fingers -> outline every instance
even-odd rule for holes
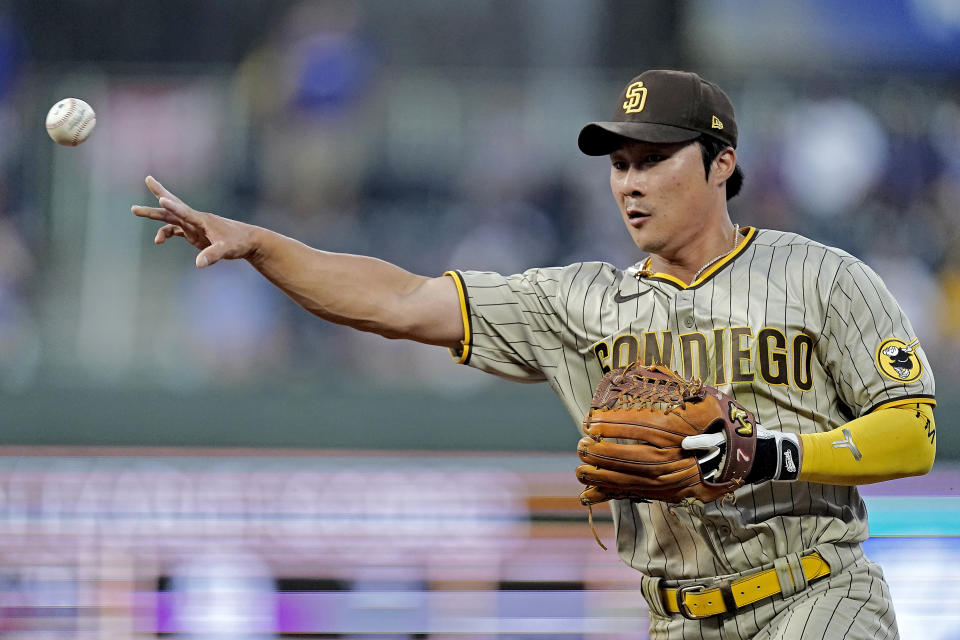
[[[158,199],[159,207],[135,205],[130,209],[134,215],[167,223],[156,232],[154,244],[162,244],[169,238],[175,236],[183,237],[191,244],[201,250],[196,259],[197,268],[203,268],[213,264],[226,257],[236,257],[227,253],[231,250],[223,241],[212,242],[213,238],[223,231],[221,219],[212,214],[197,212],[172,193],[151,176],[146,176],[145,183],[150,190]]]
[[[170,211],[161,207],[150,207],[138,205],[131,206],[131,212],[136,216],[155,220],[172,224],[179,224],[180,220]]]
[[[185,234],[182,228],[176,225],[168,224],[158,230],[154,240],[155,244],[162,244],[167,239],[174,236],[185,237]]]
[[[185,204],[182,200],[167,189],[152,176],[148,176],[145,180],[146,184],[152,193],[156,196],[161,207],[175,214],[178,218],[178,223],[185,223],[196,226],[200,225],[201,221],[201,214]]]
[[[698,462],[701,468],[704,480],[712,480],[718,475],[719,469],[723,461],[720,449],[716,449],[711,452],[703,456],[698,458]]]
[[[147,176],[145,182],[148,188],[158,199],[164,197],[180,202],[180,199],[167,189],[152,176]]]
[[[723,464],[726,441],[724,433],[711,433],[684,437],[681,443],[682,448],[686,450],[702,450],[706,452],[696,454],[702,474],[703,480],[713,480],[718,474],[720,468]]]
[[[138,205],[131,206],[131,212],[136,216],[160,221],[187,231],[195,235],[199,235],[198,230],[198,226],[190,223],[174,212],[166,208],[160,207],[149,207]],[[180,235],[186,237],[183,233],[173,235]],[[170,235],[165,236],[170,238]]]
[[[684,437],[681,443],[682,448],[687,450],[694,449],[709,449],[719,447],[720,443],[725,443],[725,436],[721,433],[711,433]]]
[[[159,199],[160,206],[176,216],[178,220],[189,225],[196,226],[201,226],[202,222],[202,215],[178,199],[172,199],[165,196]]]
[[[178,226],[196,234],[201,227],[199,223],[200,219],[198,214],[181,203],[175,203],[163,197],[162,201],[172,206],[164,207],[152,207],[137,205],[131,206],[131,211],[135,216],[156,220]],[[184,216],[184,211],[189,212]]]

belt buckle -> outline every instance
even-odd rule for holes
[[[684,598],[685,594],[689,592],[700,593],[706,589],[705,585],[695,584],[678,587],[676,592],[677,606],[681,615],[686,619],[697,620],[710,617],[710,614],[704,615],[698,615],[691,611],[687,606]]]

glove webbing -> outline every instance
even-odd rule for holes
[[[686,400],[697,393],[700,387],[699,381],[695,380],[690,383],[681,380],[676,383],[669,380],[645,379],[642,391],[636,395],[632,394],[622,396],[616,404],[616,408],[653,408],[657,405],[667,405],[666,411],[677,408],[686,408]]]
[[[666,411],[675,408],[685,408],[687,400],[701,395],[702,381],[696,378],[689,380],[680,377],[679,373],[655,364],[653,370],[661,373],[668,377],[663,378],[640,375],[628,375],[616,381],[599,397],[594,399],[593,408],[652,408],[656,405],[667,405]]]

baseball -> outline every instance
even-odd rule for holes
[[[65,98],[56,102],[49,111],[46,118],[46,128],[50,137],[59,144],[66,146],[75,146],[86,140],[96,125],[96,114],[89,104],[77,98]]]

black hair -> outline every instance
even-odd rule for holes
[[[709,178],[712,163],[722,151],[731,146],[718,139],[708,135],[702,135],[695,140],[700,146],[706,177]],[[733,172],[726,182],[726,198],[728,201],[740,193],[744,180],[744,173],[738,163]]]

